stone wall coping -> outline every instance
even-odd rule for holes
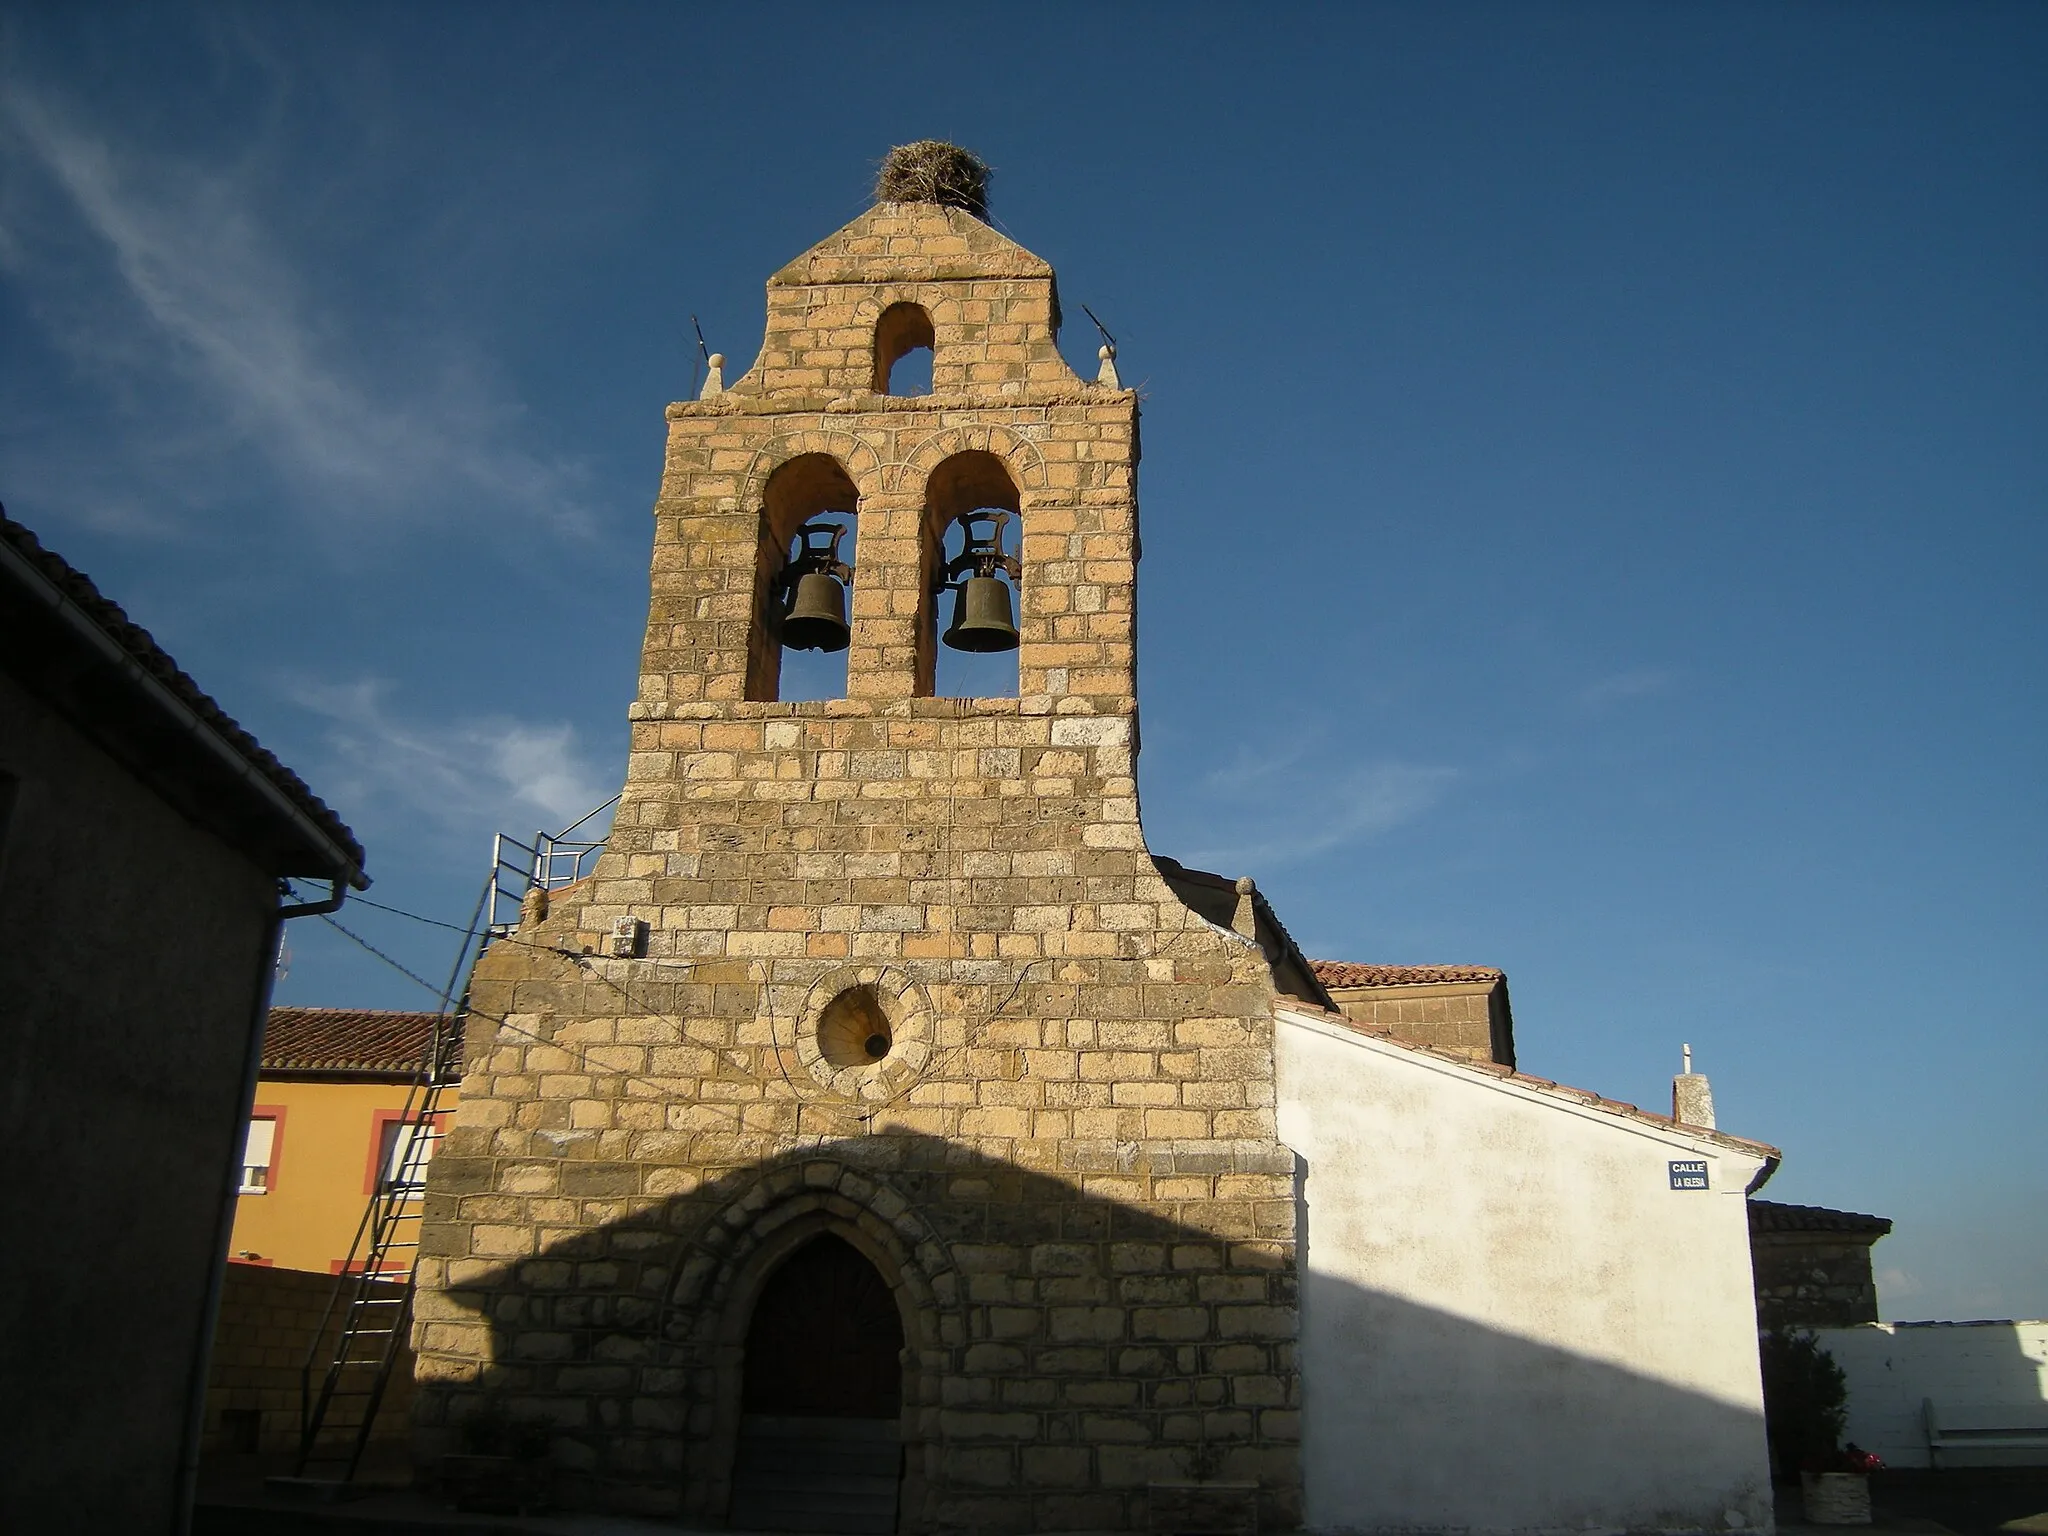
[[[1061,695],[1039,694],[1020,697],[965,698],[935,697],[883,700],[858,698],[794,701],[636,701],[627,708],[629,721],[699,720],[725,722],[745,720],[902,718],[919,719],[1062,716],[1114,719],[1135,715],[1135,696]]]
[[[1015,392],[987,392],[892,396],[860,391],[850,393],[768,392],[726,392],[704,400],[671,402],[665,409],[667,419],[824,414],[837,416],[867,413],[886,415],[1038,408],[1056,406],[1092,406],[1138,400],[1136,389],[1115,389],[1092,383],[1048,388],[1025,384]]]
[[[1486,997],[1502,986],[1504,978],[1496,977],[1485,981],[1451,981],[1406,983],[1393,985],[1347,986],[1325,984],[1331,996],[1341,1001],[1371,1002],[1460,997]]]

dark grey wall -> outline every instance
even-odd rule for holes
[[[7,1177],[0,1180],[0,1389],[0,1529],[172,1531],[175,1527],[179,1454],[230,1160],[239,1158],[241,1076],[266,965],[275,886],[260,869],[181,818],[8,676],[0,675],[0,774],[16,782],[0,849],[0,1124],[5,1130]]]

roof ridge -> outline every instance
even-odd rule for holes
[[[1783,1156],[1776,1146],[1712,1129],[1692,1125],[1624,1101],[1611,1100],[1593,1091],[1526,1074],[1499,1063],[1475,1060],[1444,1048],[1400,1038],[1387,1026],[1372,1025],[1308,1004],[1289,1000],[1281,1005],[1280,1012],[1292,1011],[1407,1051],[1432,1058],[1573,1103],[1754,1154],[1760,1154],[1776,1162]]]
[[[1320,959],[1312,959],[1307,963],[1324,986],[1358,987],[1428,984],[1437,982],[1488,981],[1505,979],[1505,971],[1495,967],[1476,965],[1399,965]]]
[[[0,509],[0,543],[10,548],[138,666],[209,727],[228,746],[352,858],[359,879],[365,859],[364,849],[349,827],[302,779],[225,712],[119,604],[101,592],[91,578],[41,543],[35,533]]]
[[[454,1029],[442,1034],[444,1022],[453,1025],[459,1016],[424,1011],[277,1005],[268,1010],[261,1062],[268,1071],[343,1070],[412,1073],[422,1070],[438,1034],[446,1042],[455,1038]]]

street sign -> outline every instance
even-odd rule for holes
[[[1668,1163],[1670,1188],[1674,1190],[1707,1190],[1709,1185],[1707,1160],[1672,1160]]]

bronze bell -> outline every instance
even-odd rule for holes
[[[845,589],[834,575],[819,570],[801,574],[795,585],[793,602],[782,626],[782,642],[785,647],[806,651],[839,652],[848,648],[851,633],[846,618]]]
[[[1014,619],[1010,590],[1006,583],[991,575],[974,575],[960,584],[955,600],[953,623],[942,637],[946,645],[959,651],[989,653],[1017,649],[1020,637]]]

